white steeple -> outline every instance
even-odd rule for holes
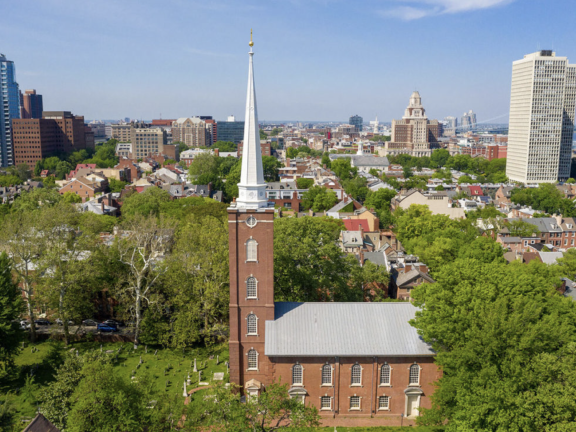
[[[241,177],[239,185],[239,196],[237,200],[237,208],[254,209],[267,207],[266,186],[264,179],[260,142],[259,126],[258,122],[256,98],[253,69],[252,32],[251,33],[249,60],[249,72],[245,120],[243,146]]]
[[[357,155],[364,155],[363,147],[363,143],[361,141],[358,145]]]

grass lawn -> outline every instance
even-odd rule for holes
[[[137,350],[133,350],[133,343],[102,343],[102,352],[113,351],[109,356],[117,359],[112,362],[121,376],[131,380],[133,374],[137,377],[144,372],[152,378],[156,389],[171,395],[176,394],[182,396],[184,382],[190,373],[191,384],[186,390],[198,387],[199,373],[193,373],[193,361],[197,358],[197,369],[202,372],[202,382],[211,383],[214,372],[226,372],[225,362],[229,360],[227,344],[217,346],[210,348],[187,348],[185,351],[148,347],[147,352],[145,346],[141,345]],[[36,396],[42,392],[42,388],[52,382],[55,369],[62,361],[61,356],[68,350],[78,350],[79,354],[88,351],[100,351],[101,344],[97,342],[76,342],[66,348],[61,342],[46,341],[35,344],[27,343],[15,361],[20,370],[19,376],[0,390],[0,394],[9,394],[8,398],[17,410],[16,420],[33,417],[37,408]],[[219,355],[219,365],[215,364]],[[229,380],[225,373],[225,382]],[[208,359],[213,355],[214,360]],[[118,348],[122,349],[118,355]],[[139,367],[141,357],[142,363]]]

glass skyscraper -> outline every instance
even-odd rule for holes
[[[13,62],[6,59],[5,55],[0,54],[0,166],[5,167],[13,164],[12,119],[16,119],[20,118],[20,96],[19,87],[15,75],[15,67]]]

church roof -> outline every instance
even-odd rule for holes
[[[409,324],[409,320],[414,319],[417,308],[408,302],[404,303],[347,303],[325,302],[319,303],[275,302],[275,320],[266,322],[265,352],[267,356],[403,356],[431,356],[436,355],[430,346],[421,339],[416,329]]]

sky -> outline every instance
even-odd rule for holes
[[[479,122],[507,123],[512,62],[540,49],[550,49],[576,63],[576,34],[574,0],[160,0],[0,0],[0,52],[15,62],[17,77],[21,90],[35,88],[44,98],[44,110],[66,110],[89,119],[166,119],[208,114],[221,121],[232,114],[241,120],[244,116],[248,67],[248,45],[251,27],[254,33],[254,61],[259,121],[346,121],[350,115],[360,114],[366,122],[378,116],[380,123],[402,117],[412,92],[418,89],[429,118],[460,117],[464,111],[475,110]]]

